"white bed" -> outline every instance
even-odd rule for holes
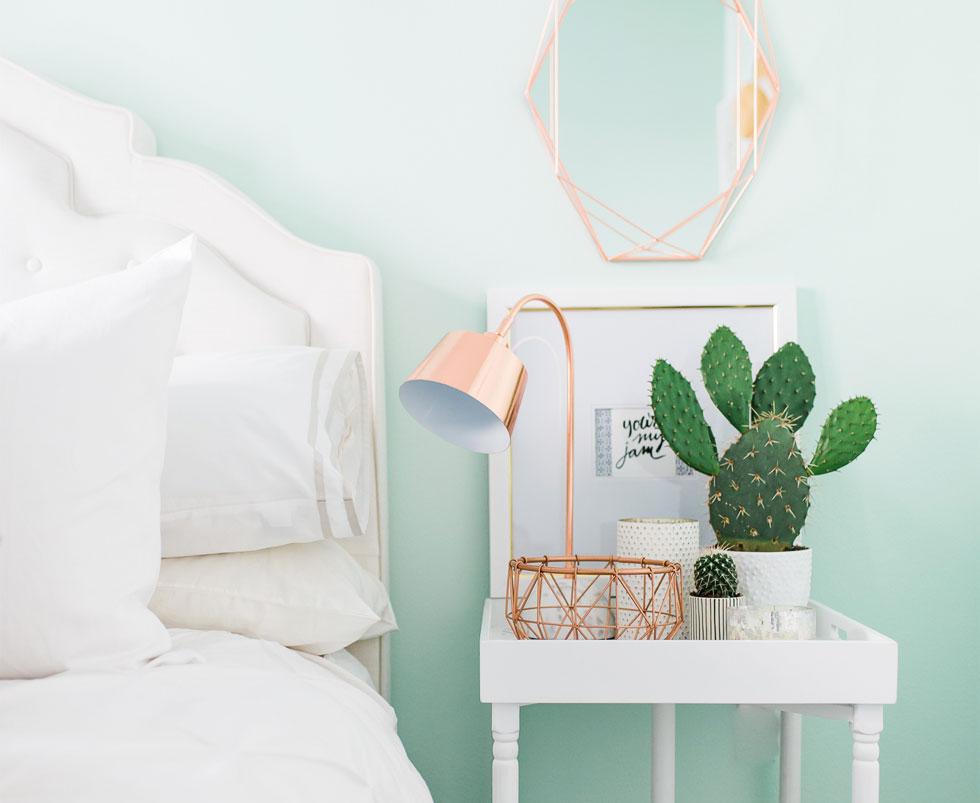
[[[18,180],[20,197],[5,199],[0,226],[0,302],[82,280],[112,264],[119,271],[191,231],[197,235],[204,257],[196,263],[177,350],[187,353],[280,345],[309,345],[360,350],[368,373],[373,414],[377,493],[367,533],[342,543],[369,572],[386,582],[386,504],[380,289],[376,267],[363,256],[326,250],[292,236],[241,193],[201,167],[155,156],[154,134],[131,112],[82,97],[0,58],[0,124],[31,141],[29,158],[0,144],[0,166]],[[387,704],[388,662],[384,637],[353,644],[350,655],[318,660],[268,642],[217,632],[174,631],[175,646],[202,659],[187,664],[164,657],[138,673],[66,674],[45,679],[0,682],[0,800],[263,800],[319,797],[332,800],[427,800],[429,795],[395,735],[393,713]],[[58,236],[98,220],[100,233],[83,259],[67,259]],[[39,220],[37,211],[55,194],[57,214]]]
[[[319,799],[346,803],[430,800],[424,783],[409,763],[394,733],[394,714],[381,697],[367,684],[334,662],[290,650],[273,643],[220,632],[173,630],[174,651],[135,673],[66,673],[43,679],[0,682],[0,800],[22,803],[82,803],[204,801],[234,800],[239,803]],[[201,663],[185,663],[196,656]]]

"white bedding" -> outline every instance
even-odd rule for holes
[[[312,801],[347,803],[432,800],[424,783],[408,759],[396,734],[394,712],[369,685],[346,670],[344,659],[323,659],[291,651],[277,644],[221,632],[172,630],[174,650],[144,669],[128,672],[72,672],[43,679],[0,681],[0,801],[22,803],[192,803]]]

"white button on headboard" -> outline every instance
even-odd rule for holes
[[[27,271],[31,273],[35,273],[41,270],[43,266],[41,260],[36,257],[32,257],[27,260],[25,267]]]

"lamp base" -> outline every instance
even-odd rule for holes
[[[577,556],[567,555],[512,559],[509,564],[507,588],[506,617],[517,639],[672,639],[680,632],[684,619],[680,564],[666,561],[616,556]]]

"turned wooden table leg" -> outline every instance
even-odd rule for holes
[[[518,803],[519,795],[519,783],[518,750],[520,705],[515,704],[493,704],[491,713],[493,745],[492,782],[492,803]]]
[[[653,704],[652,709],[651,799],[652,803],[674,803],[675,799],[675,704]]]
[[[879,803],[879,738],[883,728],[883,713],[881,705],[855,705],[851,726],[853,742],[852,777],[852,803]]]

